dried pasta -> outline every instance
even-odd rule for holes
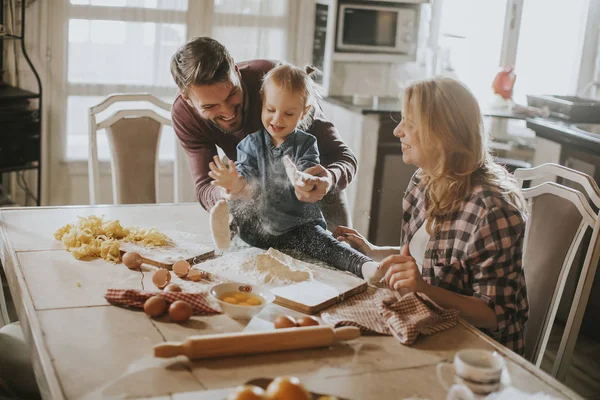
[[[78,217],[74,224],[67,224],[59,228],[54,235],[55,239],[61,241],[72,255],[77,259],[84,259],[100,257],[115,264],[121,262],[120,247],[119,240],[136,243],[151,247],[164,246],[172,243],[170,238],[154,228],[142,229],[135,227],[123,227],[118,220],[105,220],[101,217],[93,215],[88,217]]]

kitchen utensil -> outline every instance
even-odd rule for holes
[[[309,348],[324,347],[332,345],[339,341],[351,340],[360,337],[360,328],[352,327],[345,327],[334,329],[328,326],[315,326],[299,328],[289,328],[272,331],[254,332],[245,332],[192,336],[181,343],[173,342],[167,342],[154,346],[154,357],[166,358],[184,355],[191,359],[201,359],[218,357],[265,353]]]

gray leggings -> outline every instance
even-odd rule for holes
[[[303,225],[283,234],[275,236],[267,233],[259,226],[252,223],[244,222],[239,225],[240,238],[252,246],[266,249],[270,247],[281,250],[286,249],[297,250],[312,258],[322,261],[338,269],[350,272],[362,278],[362,271],[361,267],[364,263],[372,260],[356,250],[340,242],[324,229],[324,224],[315,223]]]

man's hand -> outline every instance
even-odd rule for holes
[[[321,165],[316,165],[303,171],[302,175],[296,182],[294,186],[297,198],[302,202],[313,203],[320,201],[331,189],[333,187],[334,181],[333,173],[326,169]]]
[[[211,170],[208,174],[213,180],[210,185],[218,186],[224,189],[228,195],[235,196],[242,192],[246,185],[246,181],[238,172],[233,161],[229,160],[227,165],[222,162],[218,156],[215,156],[209,166]]]

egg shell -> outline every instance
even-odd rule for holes
[[[191,269],[187,276],[187,278],[191,280],[196,282],[201,280],[203,279],[203,275],[202,272],[199,271],[194,269]]]
[[[314,317],[310,316],[304,316],[302,317],[297,319],[297,324],[299,327],[303,327],[314,326],[319,325],[319,321]]]
[[[164,291],[175,292],[182,292],[182,288],[179,285],[175,284],[168,284],[164,289]]]
[[[158,296],[154,296],[147,299],[144,303],[144,311],[147,315],[151,317],[155,317],[159,316],[163,314],[167,311],[168,305],[166,301],[162,297]]]
[[[296,377],[277,377],[269,384],[265,392],[266,396],[269,400],[312,400],[312,396],[304,387]]]
[[[172,269],[175,274],[176,275],[181,278],[183,278],[187,276],[190,270],[190,263],[185,260],[180,260],[173,264]]]
[[[239,386],[228,396],[226,400],[263,400],[268,399],[264,395],[265,391],[261,388],[253,385],[242,385],[244,386]]]
[[[155,285],[156,286],[160,289],[162,289],[166,287],[169,283],[171,279],[171,276],[169,271],[164,269],[160,269],[154,273],[152,280]]]
[[[277,317],[274,322],[274,327],[277,329],[289,328],[296,327],[297,325],[296,320],[291,316],[287,315],[283,315],[278,317]]]
[[[122,257],[123,264],[127,267],[131,269],[135,269],[140,268],[143,262],[142,258],[140,254],[136,252],[126,252]]]
[[[174,322],[184,322],[188,320],[192,316],[193,312],[192,306],[188,303],[181,300],[179,300],[172,303],[169,308],[169,315]]]

